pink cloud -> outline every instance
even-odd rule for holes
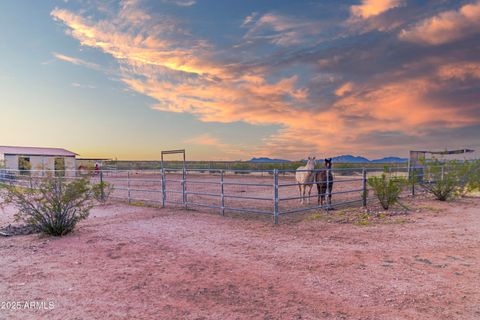
[[[88,67],[94,69],[98,69],[100,66],[94,63],[88,62],[84,60],[77,58],[69,56],[54,52],[53,55],[56,59],[67,62],[77,65],[80,65]]]
[[[350,82],[346,82],[335,90],[335,94],[340,97],[343,96],[348,93],[352,91],[353,87],[353,84]]]
[[[463,39],[475,34],[480,33],[480,1],[464,5],[458,10],[454,10],[446,11],[427,19],[421,21],[413,27],[402,30],[399,36],[401,40],[423,44],[432,45],[439,45]]]
[[[371,17],[379,15],[391,9],[405,5],[403,0],[362,0],[361,4],[351,6],[351,12],[353,16],[359,17],[363,19],[367,19]]]
[[[461,62],[457,63],[453,63],[444,65],[440,67],[438,72],[439,76],[443,79],[458,79],[464,81],[470,78],[475,79],[480,79],[480,63],[470,62]]]

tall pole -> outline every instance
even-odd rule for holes
[[[274,214],[273,212],[274,218],[274,224],[278,224],[279,222],[279,190],[278,173],[278,169],[274,169],[273,173],[274,177]]]
[[[362,171],[362,187],[363,191],[362,196],[362,202],[364,207],[368,206],[367,205],[367,173],[365,168],[363,168]]]
[[[103,174],[103,168],[100,168],[100,180],[101,196],[101,200],[104,201],[105,199],[104,189]]]
[[[162,197],[162,208],[165,207],[166,195],[166,187],[165,174],[165,170],[162,166],[161,171],[161,179]]]
[[[226,215],[225,214],[225,203],[224,186],[224,170],[221,170],[221,204],[222,216]]]
[[[327,203],[327,210],[330,210],[331,208],[331,198],[330,181],[330,172],[331,172],[329,168],[327,166],[326,173],[326,185],[327,185],[325,198]]]
[[[187,209],[187,205],[186,182],[186,171],[185,166],[182,171],[183,171],[182,176],[182,186],[183,204],[185,205],[185,209]]]
[[[130,172],[128,169],[127,174],[127,184],[128,200],[129,205],[131,202],[131,198],[130,181]]]
[[[409,165],[408,171],[409,169],[409,174],[411,186],[411,195],[414,196],[415,196],[415,188],[416,176],[416,172],[413,167]]]

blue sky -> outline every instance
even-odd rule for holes
[[[348,153],[374,157],[389,155],[405,156],[410,149],[479,148],[480,124],[480,1],[420,1],[398,0],[322,1],[254,1],[170,0],[70,1],[1,1],[0,6],[0,109],[3,121],[0,127],[0,144],[65,147],[86,156],[116,157],[120,159],[157,159],[160,149],[186,148],[190,159],[246,160],[254,155],[298,159],[307,155],[332,156]]]

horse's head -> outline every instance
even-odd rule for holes
[[[325,158],[324,161],[324,165],[327,169],[331,169],[332,165],[332,159],[330,158]]]
[[[308,157],[307,164],[306,163],[306,168],[311,169],[313,170],[315,166],[315,157]]]

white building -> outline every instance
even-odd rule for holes
[[[72,174],[75,169],[75,161],[77,154],[73,152],[64,149],[58,148],[21,147],[13,146],[0,146],[0,160],[3,160],[6,169],[13,170],[23,170],[27,171],[44,170],[72,170]]]

